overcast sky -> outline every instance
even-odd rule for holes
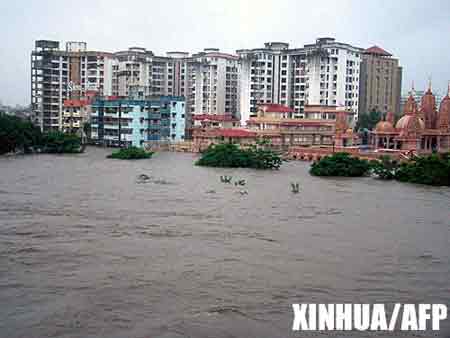
[[[115,51],[126,49],[131,46],[145,47],[157,54],[163,54],[167,51],[178,50],[196,52],[206,47],[216,47],[227,52],[233,52],[237,49],[262,47],[266,41],[285,41],[295,48],[314,42],[317,37],[327,36],[334,37],[339,41],[366,48],[376,44],[398,57],[403,68],[403,91],[407,91],[414,79],[416,90],[425,88],[431,75],[434,90],[445,95],[450,77],[450,0],[380,0],[343,1],[268,0],[119,0],[0,0],[0,11],[2,20],[0,56],[0,101],[9,104],[30,104],[30,54],[36,39],[48,39],[62,41],[86,41],[90,50]]]

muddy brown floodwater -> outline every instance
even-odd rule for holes
[[[73,338],[236,337],[392,337],[393,334],[344,332],[298,334],[291,331],[293,316],[291,303],[450,303],[450,189],[378,181],[370,178],[350,179],[327,179],[312,177],[308,174],[309,163],[288,162],[278,172],[194,167],[195,154],[159,153],[152,160],[126,161],[105,159],[108,149],[88,148],[85,154],[65,156],[37,155],[0,158],[0,337],[16,338],[51,337]],[[219,182],[221,174],[247,180],[247,186],[239,188]],[[450,329],[448,319],[440,332],[413,333],[425,337],[449,337]],[[290,190],[290,182],[300,182],[300,194],[293,194]],[[151,177],[146,183],[137,183],[140,173]],[[396,332],[397,336],[412,337],[406,333]],[[248,195],[238,193],[245,189]]]

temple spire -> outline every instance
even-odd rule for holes
[[[414,97],[415,95],[414,80],[412,80],[411,89],[410,95]]]

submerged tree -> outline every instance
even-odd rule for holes
[[[239,168],[269,169],[279,169],[282,163],[281,157],[273,151],[271,150],[255,146],[251,146],[247,149],[241,148],[235,144],[228,143],[226,144],[222,144],[212,145],[203,153],[201,158],[196,163],[196,165],[203,166]]]
[[[121,148],[121,149],[114,152],[110,155],[107,156],[107,158],[118,159],[127,160],[146,159],[151,158],[153,154],[152,152],[148,152],[141,148],[136,147],[132,146],[134,147],[125,148]]]
[[[321,160],[317,161],[312,164],[310,169],[310,173],[315,176],[334,176],[355,177],[364,176],[369,174],[371,166],[367,160],[354,157],[347,153],[342,152],[331,155],[323,157]]]
[[[42,151],[48,153],[77,153],[82,152],[82,145],[81,138],[79,135],[68,133],[64,133],[60,131],[54,131],[43,135],[42,144]]]
[[[428,156],[419,156],[410,161],[401,163],[396,172],[395,177],[398,181],[423,184],[438,186],[450,186],[450,154],[433,154]]]
[[[32,151],[39,146],[42,140],[42,135],[40,129],[28,120],[25,120],[15,116],[0,115],[0,154],[11,152],[21,151],[26,153]]]

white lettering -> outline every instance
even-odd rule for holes
[[[429,304],[419,304],[418,319],[419,317],[419,330],[426,330],[426,322],[431,318],[431,314],[426,311],[429,311],[431,309],[431,305]]]
[[[309,310],[308,308],[309,318],[309,330],[315,330],[317,329],[316,322],[317,322],[316,313],[317,309],[316,304],[309,304]]]
[[[321,330],[333,330],[335,329],[334,324],[334,313],[335,313],[333,304],[319,304],[318,312],[319,318],[318,329]]]
[[[371,323],[371,330],[375,331],[378,330],[387,330],[387,323],[385,310],[383,304],[373,304],[373,309]]]
[[[291,328],[295,331],[299,331],[300,329],[304,330],[308,330],[308,327],[305,313],[306,313],[307,304],[293,304],[292,307],[293,307],[294,315],[293,328]]]
[[[370,305],[368,304],[355,304],[354,307],[354,326],[356,330],[363,331],[368,330],[370,326]]]
[[[443,304],[433,304],[432,309],[432,317],[433,315],[432,324],[432,330],[439,330],[440,328],[440,320],[443,320],[447,318],[447,306]]]
[[[404,304],[403,315],[402,317],[401,330],[417,330],[417,321],[416,312],[414,304]]]
[[[336,304],[336,330],[351,330],[352,324],[352,305],[350,304]]]
[[[395,304],[394,308],[389,325],[389,331],[393,331],[395,327],[398,316],[401,306],[402,305],[398,304],[399,303]]]
[[[443,304],[400,304],[394,304],[388,327],[385,304],[292,304],[294,314],[294,318],[292,327],[292,331],[329,330],[388,331],[393,331],[397,329],[404,331],[425,331],[431,322],[432,330],[439,330],[441,321],[447,319],[447,306]],[[401,324],[396,324],[399,319],[400,311],[402,311]]]

